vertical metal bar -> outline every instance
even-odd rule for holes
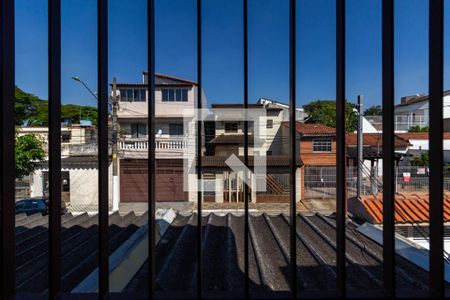
[[[429,144],[429,153],[432,158],[430,161],[429,194],[430,210],[429,212],[430,218],[430,286],[433,296],[440,297],[444,296],[443,227],[443,119],[443,60],[444,2],[443,0],[429,0],[429,107],[430,121]]]
[[[49,185],[50,192],[49,207],[49,271],[49,292],[51,300],[57,298],[61,288],[61,5],[60,0],[48,0],[48,24],[49,35],[48,39],[49,85]]]
[[[197,128],[197,178],[198,182],[197,186],[198,190],[197,195],[197,267],[197,294],[198,298],[202,298],[202,185],[201,183],[202,173],[202,122],[199,113],[198,115]],[[197,73],[198,91],[197,108],[198,110],[202,109],[202,43],[202,0],[197,0]]]
[[[296,222],[297,218],[296,203],[296,159],[296,97],[296,0],[290,0],[290,31],[289,52],[290,58],[289,62],[290,86],[289,112],[290,132],[291,161],[290,166],[290,219],[290,253],[291,259],[290,263],[291,279],[291,290],[293,298],[297,299],[297,267]]]
[[[0,147],[0,172],[1,230],[1,251],[0,255],[1,267],[1,289],[0,296],[5,299],[13,297],[15,292],[15,177],[14,175],[15,165],[15,62],[14,0],[5,0],[0,2],[0,28],[1,32],[0,67],[0,131],[2,135],[2,139]]]
[[[108,145],[108,52],[108,0],[98,0],[98,93],[99,106],[98,121],[98,145],[99,155],[98,159],[99,169],[99,283],[99,297],[105,298],[109,290],[109,264],[108,229],[108,212],[109,208],[108,203],[108,168],[109,164]]]
[[[336,65],[337,69],[336,80],[336,124],[337,134],[336,165],[337,197],[336,201],[337,229],[337,289],[341,297],[344,297],[346,293],[346,279],[345,250],[345,231],[346,209],[346,168],[345,145],[346,132],[345,131],[345,106],[346,102],[345,97],[345,0],[336,0],[336,7]]]
[[[389,296],[395,296],[395,241],[394,237],[395,227],[394,221],[395,201],[395,191],[394,182],[395,172],[394,141],[394,0],[383,0],[382,5],[382,94],[383,98],[382,102],[383,136],[383,208],[383,272],[384,288]]]
[[[155,185],[156,172],[155,163],[155,82],[155,5],[154,0],[148,0],[147,2],[148,42],[148,73],[147,77],[148,91],[148,134],[149,138],[148,161],[148,189],[149,229],[149,283],[150,299],[154,298],[155,289],[156,269],[155,252],[156,254],[156,245],[155,200],[155,194],[156,196]]]
[[[249,186],[244,182],[244,264],[245,282],[244,286],[246,299],[248,299],[250,294],[249,273],[249,220]],[[247,118],[248,101],[249,96],[248,87],[248,0],[243,0],[243,69],[244,75],[243,73],[244,105],[245,115]],[[248,128],[248,122],[246,117],[245,119],[244,124],[244,163],[247,168],[249,167],[248,149],[249,145]],[[245,172],[245,179],[248,180],[249,173]]]

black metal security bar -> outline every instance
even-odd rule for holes
[[[198,113],[197,130],[197,178],[198,182],[197,187],[198,190],[197,195],[197,293],[198,299],[202,297],[202,231],[202,191],[203,187],[201,183],[202,173],[202,126],[201,115]],[[198,110],[202,109],[202,43],[202,0],[197,0],[197,71],[198,95],[197,108]]]
[[[395,176],[394,137],[394,0],[383,0],[382,5],[382,92],[383,99],[382,101],[383,125],[383,222],[383,273],[384,287],[389,296],[395,296],[395,254],[394,223],[395,197],[394,180]]]
[[[290,198],[290,264],[291,286],[291,291],[294,299],[297,298],[297,250],[296,221],[297,217],[296,204],[296,154],[297,145],[296,136],[296,0],[290,0],[289,35],[290,35],[289,42],[289,84],[290,94],[289,101],[290,147]]]
[[[1,251],[0,256],[1,266],[1,295],[3,299],[13,297],[15,290],[15,184],[15,178],[14,174],[15,166],[15,121],[14,117],[15,111],[15,56],[14,7],[14,0],[5,0],[0,2],[0,28],[1,34],[0,65],[0,127],[2,138],[0,149],[0,176],[1,226]]]
[[[346,171],[345,140],[346,136],[345,127],[345,41],[345,0],[336,0],[336,81],[336,129],[337,133],[336,138],[336,179],[337,183],[336,198],[337,233],[336,237],[337,255],[337,289],[340,296],[344,297],[346,293],[345,235],[346,207]]]
[[[98,98],[99,102],[98,117],[98,137],[99,193],[99,297],[105,298],[109,291],[109,257],[108,232],[109,222],[108,218],[109,214],[108,195],[108,167],[109,163],[108,152],[108,0],[98,0],[98,65]]]
[[[433,296],[440,297],[444,297],[444,266],[443,257],[444,253],[443,236],[444,232],[443,223],[443,70],[444,8],[444,0],[429,0],[429,106],[430,122],[429,145],[430,162],[429,193],[429,199],[430,207],[429,211],[430,227],[430,287]]]
[[[48,45],[49,78],[48,82],[49,86],[49,168],[49,187],[50,191],[49,212],[49,259],[50,263],[49,270],[49,294],[51,299],[56,298],[61,291],[61,4],[60,0],[49,0],[48,5],[49,12],[48,13],[48,28],[49,32]]]
[[[148,200],[149,218],[148,222],[149,238],[149,243],[148,247],[149,251],[149,286],[150,298],[154,299],[155,285],[156,263],[155,259],[156,247],[155,206],[155,178],[156,174],[155,161],[155,134],[149,134],[148,163]],[[148,52],[147,56],[148,62],[147,88],[148,90],[148,132],[151,133],[155,132],[155,5],[154,0],[147,0],[147,16],[148,28],[147,32]]]
[[[247,300],[249,297],[250,291],[249,264],[249,250],[248,252],[249,244],[249,204],[248,185],[244,183],[244,257],[245,289],[245,293]],[[243,87],[244,91],[244,105],[245,115],[247,118],[248,101],[249,96],[248,87],[248,0],[243,0],[243,59],[244,83]],[[248,128],[248,122],[246,117],[245,119],[244,124],[244,164],[248,170],[249,167],[248,152],[249,143]],[[248,175],[245,171],[245,176],[248,181]]]

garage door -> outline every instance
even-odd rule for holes
[[[183,160],[175,160],[156,160],[156,176],[155,180],[156,186],[156,201],[187,201],[188,197],[188,193],[183,191]],[[147,160],[143,159],[132,159],[128,160],[121,160],[120,165],[121,174],[120,178],[121,184],[121,202],[147,202],[148,198],[147,194],[148,190],[147,185]]]

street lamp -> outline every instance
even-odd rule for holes
[[[120,192],[119,188],[118,167],[118,151],[117,138],[119,130],[119,126],[117,118],[118,102],[117,92],[116,87],[116,80],[117,79],[113,78],[113,96],[108,96],[107,98],[110,110],[110,113],[112,110],[112,158],[113,170],[112,193],[113,211],[119,211],[119,196]],[[98,95],[92,91],[84,81],[77,76],[70,77],[75,81],[81,83],[98,102]]]

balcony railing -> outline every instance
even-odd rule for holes
[[[187,148],[187,139],[182,137],[178,138],[155,138],[155,150],[162,150],[175,151],[182,150]],[[148,139],[126,139],[118,141],[118,146],[120,150],[148,150]]]

